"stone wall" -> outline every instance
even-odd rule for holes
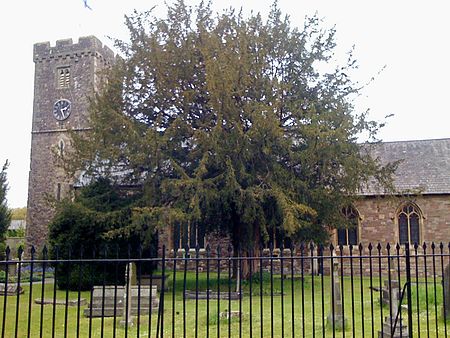
[[[73,182],[56,163],[55,154],[58,150],[62,141],[64,145],[64,152],[70,150],[69,130],[84,132],[89,128],[88,121],[88,112],[89,98],[97,88],[100,83],[99,72],[114,62],[114,53],[93,36],[79,38],[78,43],[73,43],[71,39],[58,40],[55,46],[50,46],[49,42],[34,44],[33,60],[35,65],[34,96],[32,128],[31,154],[28,195],[27,236],[27,242],[28,246],[34,245],[39,251],[47,240],[48,224],[54,214],[53,200],[69,196]],[[53,117],[53,106],[56,101],[64,98],[71,102],[71,115],[65,120],[59,121]],[[68,86],[60,86],[58,80],[58,70],[62,67],[70,67],[70,80]]]
[[[335,244],[335,253],[331,252],[328,246],[324,248],[322,260],[316,246],[312,250],[308,244],[302,251],[298,245],[292,253],[294,259],[290,259],[291,251],[286,248],[283,252],[283,264],[280,258],[282,252],[278,249],[273,249],[272,256],[268,248],[255,255],[263,258],[257,262],[258,270],[261,263],[264,271],[272,271],[277,274],[283,272],[288,276],[293,269],[294,275],[307,274],[322,272],[329,275],[331,268],[331,257],[341,265],[344,276],[371,276],[377,278],[381,275],[383,279],[388,277],[389,267],[400,265],[401,277],[405,278],[406,271],[405,246],[396,247],[396,241],[398,237],[398,228],[395,218],[397,209],[405,202],[411,200],[403,200],[396,198],[390,199],[386,198],[378,199],[373,198],[359,201],[356,206],[360,214],[361,219],[359,231],[359,239],[361,243],[361,251],[358,245],[354,247],[343,246],[342,251]],[[443,269],[450,261],[449,257],[450,251],[450,200],[449,196],[427,196],[414,199],[414,203],[420,208],[423,213],[421,236],[426,242],[425,247],[421,245],[416,248],[410,246],[410,260],[412,277],[418,274],[419,278],[424,276],[441,275]],[[207,235],[205,243],[209,245],[210,249],[209,256],[204,248],[200,249],[198,253],[198,272],[207,271],[207,257],[209,257],[209,266],[211,273],[217,273],[217,266],[219,262],[221,272],[227,272],[229,268],[229,257],[233,257],[233,252],[229,253],[227,249],[230,243],[229,236],[214,233]],[[197,265],[195,258],[197,253],[193,248],[187,252],[183,249],[179,249],[176,254],[177,262],[177,270],[183,269],[186,262],[188,271],[196,271]],[[167,268],[173,269],[173,258],[175,254],[172,247],[167,246],[166,257],[169,257]],[[170,232],[166,231],[163,235],[164,243],[170,243]],[[442,240],[444,255],[440,256],[440,249],[439,245]],[[220,245],[221,259],[217,260],[217,249]],[[393,258],[388,264],[388,256],[399,256],[401,259]],[[435,258],[426,255],[435,253]],[[373,246],[369,251],[369,244]],[[435,242],[433,250],[433,239]],[[160,247],[160,258],[162,252]]]
[[[442,242],[446,243],[450,242],[450,195],[427,195],[407,198],[395,197],[378,197],[364,198],[354,203],[360,215],[360,225],[358,231],[359,241],[365,245],[380,243],[390,243],[395,245],[399,239],[399,231],[396,216],[398,211],[404,203],[411,202],[415,204],[420,210],[422,214],[420,232],[420,236],[421,242],[436,243]]]
[[[330,275],[332,262],[338,263],[339,269],[338,274],[347,277],[353,276],[355,280],[362,277],[373,277],[373,286],[377,286],[378,281],[390,278],[405,280],[406,276],[406,260],[404,247],[399,250],[393,249],[388,252],[384,246],[379,252],[376,247],[370,251],[365,247],[361,252],[361,256],[358,250],[353,251],[351,255],[348,249],[342,250],[342,257],[339,249],[333,254],[326,248],[322,255],[315,249],[312,253],[308,250],[301,251],[298,247],[292,251],[285,249],[282,255],[279,249],[273,250],[272,255],[268,249],[258,252],[252,259],[256,262],[253,266],[253,273],[258,274],[262,265],[262,271],[277,274],[283,273],[287,278],[292,275],[296,277],[321,274]],[[233,253],[229,254],[228,250],[222,250],[219,258],[216,250],[210,250],[209,254],[205,249],[184,251],[184,249],[180,249],[176,252],[167,250],[165,267],[167,272],[173,271],[175,261],[177,273],[184,270],[194,272],[198,269],[198,273],[209,271],[212,276],[216,276],[220,267],[220,274],[228,274],[229,271],[233,272]],[[416,277],[420,280],[426,276],[440,278],[446,266],[450,263],[448,247],[444,247],[444,255],[440,256],[440,248],[436,247],[433,255],[430,247],[424,256],[424,250],[420,248],[415,252],[414,248],[410,253],[410,271],[413,281]],[[241,257],[238,261],[249,262],[245,257]]]

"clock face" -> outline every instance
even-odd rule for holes
[[[60,121],[64,120],[68,118],[71,112],[71,102],[65,99],[61,99],[57,101],[56,101],[53,108],[53,114],[56,119]]]

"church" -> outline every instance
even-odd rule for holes
[[[31,153],[28,194],[27,245],[41,249],[46,242],[48,233],[48,224],[55,212],[50,200],[57,201],[69,195],[78,182],[68,178],[55,161],[55,152],[62,156],[70,147],[70,132],[83,133],[89,129],[88,97],[96,91],[100,82],[99,71],[108,67],[114,62],[115,56],[112,50],[95,37],[80,37],[76,43],[69,39],[56,41],[56,46],[51,46],[49,42],[34,44],[33,59],[35,66]],[[371,186],[361,191],[356,202],[344,210],[345,215],[352,220],[353,228],[336,230],[330,229],[332,242],[336,244],[349,245],[375,243],[449,242],[450,234],[450,138],[444,139],[389,142],[381,143],[374,147],[373,154],[384,163],[399,161],[399,166],[394,179],[397,195],[388,195]],[[165,243],[173,243],[176,239],[180,241],[180,245],[191,243],[211,244],[214,240],[210,235],[201,233],[194,229],[173,229],[163,236],[169,237]]]
[[[360,192],[359,198],[348,211],[348,216],[355,219],[355,228],[336,231],[335,242],[344,245],[361,243],[407,243],[440,242],[447,243],[450,238],[450,138],[441,139],[389,142],[379,144],[372,150],[372,156],[379,158],[382,163],[386,163],[400,161],[394,179],[395,190],[399,192],[396,196],[389,195],[371,186]]]

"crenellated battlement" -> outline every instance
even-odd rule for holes
[[[103,59],[110,64],[114,61],[115,55],[113,51],[94,36],[88,36],[78,38],[78,43],[73,43],[72,39],[67,39],[57,40],[55,46],[51,46],[50,42],[34,43],[33,58],[34,62],[41,62],[46,60],[48,61],[56,59],[77,58],[88,56],[95,56]]]

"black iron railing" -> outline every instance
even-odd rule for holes
[[[32,248],[28,253],[18,249],[18,257],[11,257],[8,248],[0,273],[0,321],[2,337],[419,337],[448,337],[446,316],[450,313],[450,245],[430,243],[419,246],[361,245],[354,247],[324,247],[311,244],[288,248],[241,251],[229,247],[162,250],[159,258],[145,257],[142,250],[130,248],[124,258],[117,250],[104,248],[92,253],[67,249],[53,248],[51,256],[46,249],[38,253]]]

